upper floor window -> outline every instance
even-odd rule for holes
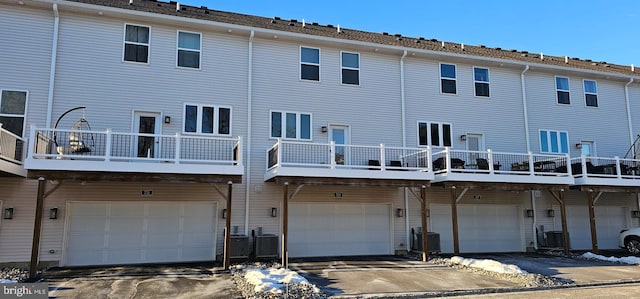
[[[20,91],[2,90],[0,94],[0,124],[2,124],[2,128],[22,137],[24,128],[26,109],[27,95],[27,91]]]
[[[341,72],[342,80],[342,84],[346,84],[359,85],[359,54],[357,53],[341,52],[341,65],[342,69]]]
[[[291,112],[271,111],[271,121],[270,136],[272,137],[288,139],[311,140],[311,114],[305,113]]]
[[[149,53],[149,43],[150,27],[126,24],[125,27],[125,34],[124,43],[123,60],[126,61],[144,63],[148,63]]]
[[[301,66],[300,73],[300,78],[303,80],[320,81],[320,49],[316,48],[300,47],[300,62]]]
[[[429,145],[439,147],[450,147],[452,144],[452,135],[451,124],[444,123],[430,122],[418,122],[418,141],[420,146],[425,146]]]
[[[570,98],[569,79],[565,77],[555,77],[556,83],[557,99],[557,103],[560,104],[570,104]]]
[[[187,133],[210,134],[215,135],[231,135],[231,108],[229,107],[209,105],[193,104],[185,104],[184,132]]]
[[[177,52],[177,66],[180,67],[193,68],[200,69],[201,34],[197,33],[178,31]]]
[[[583,80],[586,105],[588,107],[598,107],[597,85],[595,80]]]
[[[440,64],[441,89],[441,93],[456,94],[456,65],[450,64]]]
[[[474,73],[475,96],[484,97],[490,97],[489,82],[489,69],[485,68],[473,67]]]
[[[546,130],[540,130],[540,153],[566,154],[569,152],[568,141],[568,134],[566,131]]]

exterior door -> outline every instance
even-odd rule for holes
[[[331,139],[335,144],[335,163],[338,165],[349,165],[349,151],[348,147],[339,145],[346,145],[350,144],[350,140],[349,127],[342,125],[330,125],[330,135]]]
[[[468,134],[466,139],[467,143],[467,149],[470,151],[485,151],[484,144],[483,134]],[[487,158],[486,156],[475,152],[469,154],[467,164],[477,164],[477,158]]]
[[[140,112],[135,112],[135,121],[134,125],[135,133],[146,134],[160,134],[161,128],[160,117],[160,113]],[[153,158],[158,157],[159,138],[154,136],[138,136],[135,141],[135,149],[136,157],[147,158]]]

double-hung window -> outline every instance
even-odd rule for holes
[[[303,80],[320,81],[320,49],[316,48],[300,47],[300,78]]]
[[[2,128],[22,137],[24,128],[26,110],[27,96],[27,92],[23,91],[1,90],[0,97],[0,123],[2,124]]]
[[[148,63],[149,57],[150,33],[150,27],[129,24],[125,24],[124,48],[123,53],[123,60],[125,61],[143,63]]]
[[[568,138],[568,134],[566,131],[548,130],[539,130],[540,140],[540,152],[542,153],[561,154],[565,154],[569,153]]]
[[[489,80],[489,69],[487,68],[473,67],[474,73],[475,96],[482,97],[490,97]]]
[[[429,145],[439,147],[450,147],[452,144],[452,135],[451,124],[446,123],[430,122],[418,122],[418,144],[421,146],[427,146]]]
[[[555,79],[556,83],[557,99],[557,103],[560,104],[570,104],[570,98],[569,79],[565,77],[557,77],[556,75]]]
[[[270,136],[276,138],[306,140],[311,140],[311,114],[295,112],[271,111],[271,121]]]
[[[231,136],[231,107],[199,104],[185,104],[184,121],[184,133],[190,133],[205,134],[227,136]]]
[[[440,66],[441,88],[441,93],[456,94],[456,65],[452,64],[447,64],[441,63]]]
[[[585,80],[583,81],[584,89],[586,106],[589,107],[598,107],[597,85],[596,81],[592,80]]]
[[[193,68],[198,69],[200,68],[201,52],[201,33],[196,33],[190,32],[178,31],[177,46],[177,67]]]
[[[341,70],[342,84],[359,85],[359,54],[357,53],[341,52]]]

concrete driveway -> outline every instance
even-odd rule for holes
[[[49,297],[54,298],[186,298],[242,298],[232,281],[230,274],[221,272],[221,268],[215,265],[195,264],[186,264],[182,265],[155,265],[90,268],[73,268],[51,269],[45,273],[44,282],[49,283]]]

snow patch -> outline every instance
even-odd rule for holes
[[[257,292],[270,292],[275,294],[279,294],[283,293],[286,284],[310,284],[306,279],[295,272],[287,269],[277,268],[248,268],[244,270],[244,277],[247,282],[255,286],[254,291]],[[314,291],[319,292],[319,290],[314,286]]]
[[[486,259],[481,260],[468,258],[458,257],[460,256],[455,256],[449,259],[453,264],[458,264],[469,267],[482,269],[488,271],[499,273],[512,274],[527,274],[527,272],[521,269],[517,266],[512,264],[504,264],[494,260]]]
[[[588,259],[593,259],[612,262],[619,263],[635,265],[639,265],[640,263],[640,258],[631,256],[623,257],[619,258],[611,256],[612,257],[607,257],[600,255],[594,254],[590,252],[585,252],[581,257]]]
[[[17,281],[13,280],[4,279],[0,279],[0,283],[6,284],[13,283],[17,283]]]

